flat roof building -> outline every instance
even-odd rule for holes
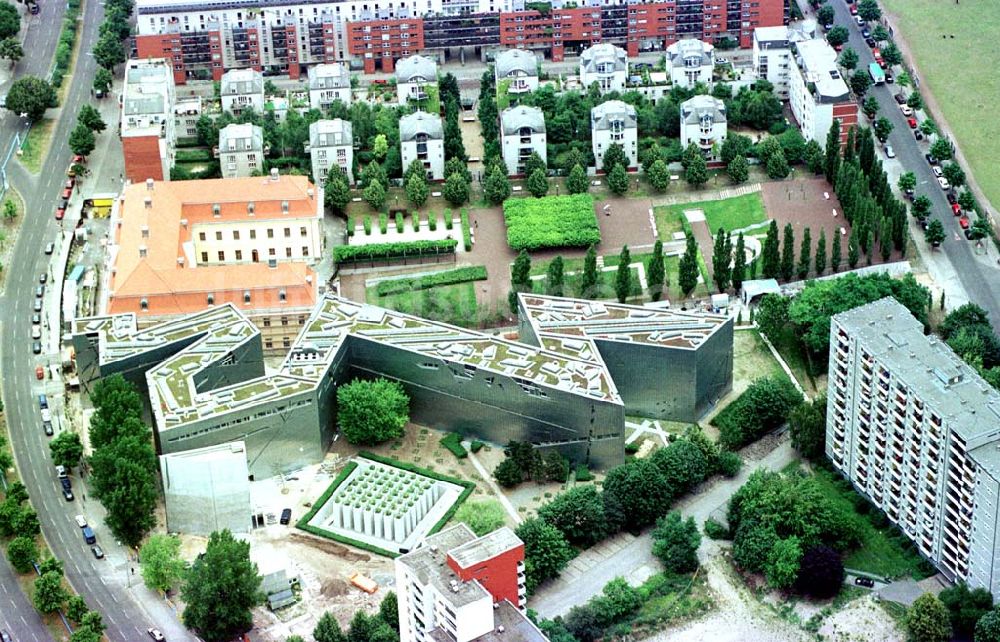
[[[825,452],[835,468],[913,542],[916,549],[951,580],[967,582],[971,587],[1000,592],[1000,548],[998,518],[1000,507],[1000,394],[938,337],[925,335],[923,325],[893,298],[886,298],[834,316],[831,321]]]
[[[837,63],[837,52],[824,40],[814,39],[794,43],[793,66],[790,71],[789,88],[789,103],[793,116],[799,125],[806,140],[814,140],[825,148],[827,136],[834,119],[839,120],[841,125],[841,145],[846,143],[848,130],[858,123],[858,107],[852,96],[845,80],[841,75]]]
[[[165,58],[144,60],[129,60],[126,64],[122,96],[120,127],[125,165],[124,170],[126,179],[133,182],[142,182],[149,178],[159,181],[169,180],[175,152],[176,132],[174,111],[175,89],[171,68]]]
[[[167,531],[207,536],[216,531],[227,529],[234,533],[248,533],[251,528],[251,513],[250,486],[245,443],[239,441],[161,456],[159,462],[163,485]]]
[[[478,538],[466,524],[459,523],[427,538],[421,547],[396,559],[395,566],[401,642],[420,642],[429,639],[435,642],[490,642],[503,640],[517,642],[546,642],[546,638],[523,612],[526,599],[524,576],[524,544],[510,528],[504,527]]]

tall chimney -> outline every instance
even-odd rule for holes
[[[146,186],[148,191],[153,191],[154,187],[154,179],[152,178],[147,178],[146,181]]]

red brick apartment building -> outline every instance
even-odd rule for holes
[[[744,47],[751,47],[754,28],[785,24],[788,19],[787,0],[677,0],[632,4],[595,3],[571,8],[536,8],[512,11],[508,0],[431,0],[426,11],[380,5],[382,0],[347,0],[343,2],[296,0],[218,0],[200,4],[192,0],[138,0],[136,50],[139,58],[165,58],[171,61],[176,83],[184,83],[189,78],[220,78],[225,70],[248,67],[297,79],[308,65],[347,59],[367,72],[391,72],[397,59],[414,54],[439,52],[446,57],[459,48],[473,49],[477,56],[496,48],[527,48],[558,62],[598,42],[609,42],[626,49],[630,55],[662,50],[681,38],[698,38],[712,42],[728,36]]]

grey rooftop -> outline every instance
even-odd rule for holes
[[[507,49],[497,54],[495,60],[495,71],[497,78],[501,79],[518,72],[522,73],[529,76],[536,76],[538,61],[536,57],[532,52],[521,49]]]
[[[443,130],[441,116],[434,115],[421,111],[401,117],[399,121],[400,140],[403,142],[414,140],[419,134],[424,134],[430,139],[439,140],[443,140]]]
[[[424,56],[415,55],[409,57],[400,59],[396,64],[395,69],[395,75],[398,83],[433,81],[437,82],[437,64],[434,60]]]
[[[312,123],[309,128],[310,147],[323,147],[345,145],[349,146],[353,144],[353,130],[351,122],[339,119],[324,119]]]
[[[308,72],[308,82],[310,90],[336,89],[350,87],[350,76],[346,64],[337,62],[339,63],[328,63],[316,65],[310,68]]]
[[[627,52],[623,49],[609,43],[601,43],[590,47],[583,51],[580,58],[580,63],[582,68],[589,73],[596,73],[599,65],[607,63],[613,63],[614,67],[614,71],[626,71],[627,67]]]
[[[637,128],[636,110],[633,106],[619,100],[610,100],[596,106],[591,110],[592,130],[606,130],[611,128],[611,123],[619,121],[623,121],[626,128]]]
[[[544,114],[541,109],[536,107],[524,106],[516,106],[505,109],[500,115],[501,125],[503,135],[517,135],[523,128],[527,128],[531,129],[533,133],[546,133]]]
[[[713,122],[718,123],[727,122],[726,108],[724,101],[708,95],[697,95],[684,102],[680,105],[682,121],[687,124],[698,124],[705,118],[711,118]]]

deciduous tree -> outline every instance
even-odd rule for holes
[[[21,17],[19,13],[13,4],[9,3],[3,3],[0,7],[0,39],[13,38],[17,36],[20,30]]]
[[[792,438],[792,444],[803,457],[812,461],[821,462],[824,456],[826,421],[826,400],[824,396],[819,397],[799,405],[790,413],[788,422]]]
[[[746,182],[749,177],[749,166],[745,156],[736,156],[727,166],[727,172],[731,181],[735,184],[740,184]]]
[[[249,543],[235,539],[228,530],[211,533],[204,555],[195,560],[190,570],[182,594],[186,606],[182,616],[185,626],[192,629],[208,642],[224,642],[250,630],[253,626],[252,609],[263,600],[263,596],[260,590],[261,580],[256,564],[250,561]]]
[[[60,609],[68,598],[68,593],[62,584],[62,575],[52,571],[43,574],[34,581],[33,604],[38,611],[45,614],[52,613]]]
[[[499,168],[494,168],[494,170],[488,174],[484,184],[484,195],[489,203],[494,206],[502,204],[511,195],[511,185],[505,171]]]
[[[379,211],[385,205],[386,197],[386,193],[385,189],[379,181],[372,181],[368,186],[364,188],[362,195],[367,204],[374,210]]]
[[[0,57],[9,60],[11,64],[12,69],[16,64],[24,55],[23,49],[19,41],[15,38],[11,37],[0,40]]]
[[[622,524],[629,529],[639,529],[654,523],[657,518],[663,515],[673,496],[673,492],[658,466],[649,460],[639,459],[614,468],[608,472],[603,488],[606,516],[609,499],[621,513]]]
[[[951,638],[952,630],[948,611],[939,599],[934,594],[926,593],[916,599],[907,612],[905,622],[907,631],[915,642],[945,642]]]
[[[873,22],[881,19],[882,13],[878,4],[877,0],[860,0],[858,7],[858,13],[857,15],[867,22]]]
[[[845,579],[845,572],[841,556],[836,550],[823,544],[818,544],[804,550],[800,561],[796,587],[798,591],[816,599],[828,599],[839,593]]]
[[[149,589],[165,592],[178,585],[182,578],[186,568],[186,564],[180,556],[180,540],[176,536],[167,534],[154,534],[143,544],[140,554],[140,568],[144,582]]]
[[[925,241],[933,247],[938,247],[945,239],[945,234],[943,225],[939,219],[932,219],[929,223],[925,231]]]
[[[35,122],[41,119],[48,108],[57,106],[58,102],[56,92],[48,82],[40,78],[32,76],[23,76],[13,81],[9,88],[3,106],[16,114],[26,114],[29,121]],[[0,3],[0,7],[7,6],[7,3]]]
[[[124,63],[127,59],[127,55],[122,41],[117,34],[111,31],[106,31],[99,36],[92,51],[94,58],[98,65],[109,70],[113,71],[118,64]]]
[[[845,47],[841,53],[839,59],[839,64],[849,71],[855,69],[859,61],[859,57],[856,51],[849,47]]]
[[[78,123],[75,128],[71,131],[68,141],[68,146],[73,153],[83,156],[88,156],[94,149],[96,144],[96,140],[92,130],[82,123]]]
[[[343,632],[338,622],[331,612],[327,611],[320,618],[317,622],[312,634],[316,642],[347,642],[347,637]]]
[[[693,187],[699,187],[705,184],[708,180],[708,173],[707,164],[703,156],[699,154],[691,159],[685,171],[685,180]]]
[[[13,537],[7,545],[7,558],[13,568],[19,573],[23,574],[32,570],[32,564],[38,556],[38,551],[33,537],[22,536]]]
[[[845,44],[849,37],[849,33],[846,27],[839,25],[834,27],[827,32],[827,40],[830,45],[834,47]]]
[[[648,174],[649,181],[652,187],[659,192],[663,192],[668,189],[670,181],[670,174],[666,163],[661,159],[657,159],[650,167]]]
[[[952,156],[952,148],[949,142],[943,138],[939,138],[931,144],[929,151],[932,156],[939,161],[949,160]]]
[[[697,569],[698,565],[697,550],[701,542],[701,536],[693,518],[689,516],[685,521],[679,511],[672,511],[665,516],[659,519],[652,533],[653,543],[653,553],[661,562],[668,571],[675,573],[689,573]]]
[[[414,173],[407,181],[405,188],[407,198],[415,207],[419,208],[423,206],[429,195],[429,190],[426,177]],[[372,205],[375,209],[380,209],[381,205],[376,206]],[[366,191],[366,199],[367,197],[367,189]]]
[[[482,500],[468,500],[456,511],[454,521],[462,522],[469,526],[477,536],[485,535],[504,525],[506,512],[498,501],[490,499]]]
[[[525,550],[525,570],[527,591],[531,594],[543,581],[557,576],[571,558],[572,552],[564,536],[558,529],[539,518],[528,518],[514,531],[524,544]]]
[[[967,639],[972,638],[976,631],[976,625],[979,620],[993,609],[993,597],[987,589],[981,587],[971,590],[966,583],[961,581],[938,594],[938,598],[949,612],[951,625],[955,636]],[[974,638],[979,642],[979,635]]]
[[[381,378],[371,380],[356,379],[347,384],[340,386],[337,390],[337,422],[349,443],[360,445],[373,445],[403,436],[405,426],[409,419],[409,398],[401,385],[397,382]]]
[[[539,517],[559,530],[571,544],[587,547],[601,540],[606,535],[603,501],[599,492],[592,484],[577,486],[556,496],[552,501],[539,509]]]
[[[102,132],[106,129],[106,125],[97,109],[88,104],[84,104],[80,109],[77,118],[78,122],[83,124],[96,133]]]
[[[606,150],[602,160],[602,170],[609,175],[616,165],[620,165],[627,169],[629,163],[629,159],[621,145],[614,143]]]

